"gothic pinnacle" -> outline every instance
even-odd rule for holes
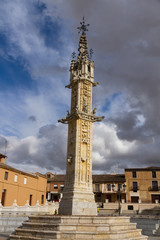
[[[82,31],[82,35],[86,35],[86,33],[88,30],[88,28],[87,27],[91,25],[89,24],[85,24],[84,15],[83,18],[82,22],[80,22],[81,26],[76,28],[80,31],[77,33],[81,33]]]
[[[73,52],[71,56],[73,60],[76,58],[76,52]]]

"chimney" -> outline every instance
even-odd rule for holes
[[[5,159],[7,156],[0,153],[0,163],[5,163]]]

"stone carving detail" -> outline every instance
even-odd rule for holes
[[[67,162],[71,164],[72,162],[72,158],[74,158],[70,155],[67,159]]]
[[[88,135],[86,133],[82,133],[82,142],[87,142],[88,140]]]
[[[97,108],[94,108],[92,112],[94,115],[96,112]]]
[[[83,100],[83,106],[82,111],[86,113],[88,112],[88,106],[86,97],[84,95]]]
[[[67,117],[70,115],[69,110],[67,110]]]
[[[72,111],[76,108],[77,104],[77,90],[75,85],[72,89],[72,95],[71,108]]]

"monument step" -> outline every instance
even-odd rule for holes
[[[10,235],[10,240],[17,240],[15,239],[22,240],[45,240],[42,238],[34,237],[22,236]]]
[[[58,223],[73,224],[80,224],[78,223],[85,224],[96,224],[107,223],[105,224],[114,223],[130,223],[130,217],[123,217],[125,216],[119,217],[110,217],[106,216],[100,217],[92,217],[84,216],[86,217],[78,216],[54,216],[48,215],[50,216],[45,215],[47,216],[30,216],[29,218],[30,222],[38,222],[60,224]]]
[[[70,231],[94,231],[92,232],[99,231],[97,232],[104,231],[109,231],[128,230],[132,230],[136,229],[136,224],[134,223],[127,223],[124,225],[115,223],[109,224],[100,224],[102,225],[96,224],[71,224],[73,225],[67,224],[58,224],[42,223],[24,222],[23,225],[23,229],[39,229],[44,230],[61,231],[65,230]]]
[[[141,230],[136,228],[136,223],[129,223],[130,217],[91,217],[85,216],[87,217],[73,216],[39,216],[33,217],[29,217],[29,222],[24,222],[22,227],[16,229],[16,233],[9,238],[12,239],[19,239],[23,240],[28,239],[33,239],[37,240],[42,239],[48,240],[49,239],[53,239],[70,240],[75,239],[79,240],[96,239],[102,240],[106,239],[107,240],[111,239],[120,240],[147,240],[147,237],[141,235]]]
[[[21,236],[11,235],[10,238],[10,240],[44,240],[44,238],[35,237]],[[149,239],[145,236],[138,236],[140,237],[126,238],[124,239],[123,237],[123,240],[145,240]],[[99,240],[103,240],[105,239],[99,238],[97,239]],[[61,238],[59,239],[57,240],[66,240]],[[78,237],[76,240],[82,240],[81,238],[78,239]],[[52,240],[56,240],[57,238],[54,239],[53,237]],[[45,240],[49,240],[51,239],[46,239],[45,237]],[[87,240],[84,238],[83,238],[83,240]],[[92,239],[94,239],[93,237]]]
[[[141,230],[134,230],[114,231],[116,232],[111,231],[99,232],[94,232],[74,231],[58,231],[40,230],[21,229],[17,229],[16,231],[16,235],[21,236],[35,237],[47,239],[98,239],[117,239],[117,240],[121,239],[137,237],[141,236]]]

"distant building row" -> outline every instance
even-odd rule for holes
[[[141,203],[151,203],[160,202],[160,167],[149,167],[147,168],[137,168],[125,169],[125,174],[113,174],[97,175],[93,175],[93,190],[95,197],[96,202],[117,202],[119,199],[124,202]],[[59,201],[63,193],[64,183],[65,179],[65,175],[54,175],[50,173],[47,173],[47,197],[48,201]]]
[[[37,173],[34,174],[18,170],[6,164],[5,161],[6,156],[0,153],[0,198],[2,206],[11,206],[15,199],[19,206],[24,206],[28,202],[31,206],[35,205],[38,201],[42,206],[45,202],[47,197],[47,201],[60,201],[63,193],[65,179],[65,175],[55,175],[51,173],[47,173],[44,175]],[[118,202],[120,199],[122,202],[143,203],[151,203],[160,202],[160,167],[151,167],[147,168],[137,168],[125,169],[125,174],[115,174],[93,175],[93,190],[95,197],[96,202]]]

